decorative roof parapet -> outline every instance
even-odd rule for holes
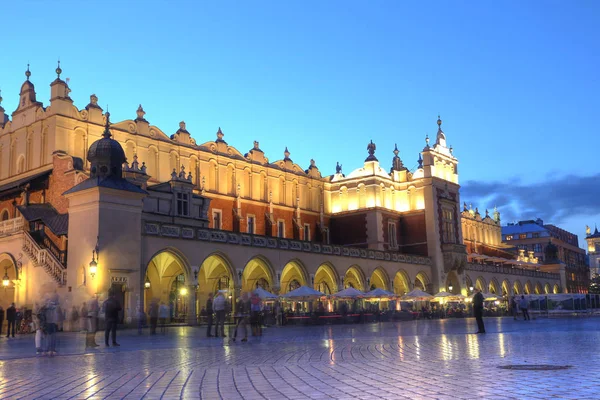
[[[376,161],[378,161],[374,154],[375,154],[376,147],[375,143],[371,140],[367,147],[367,152],[368,150],[369,155],[365,160],[365,162]]]

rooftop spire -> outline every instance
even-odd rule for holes
[[[28,62],[27,67],[27,69],[25,73],[27,80],[28,82],[31,75],[30,68],[29,70],[30,65]]]
[[[104,132],[102,136],[106,139],[109,139],[111,136],[110,129],[109,131],[110,121],[110,114],[108,110],[108,104],[107,106],[107,110],[105,114],[106,119],[105,128]]]
[[[60,74],[62,73],[62,69],[60,67],[60,60],[58,60],[58,65],[55,71],[56,71],[57,75],[57,79],[60,79]]]
[[[418,164],[418,169],[422,169],[423,167],[423,160],[421,154],[422,153],[419,153]]]
[[[286,145],[284,152],[284,160],[290,160],[289,155],[290,157],[290,153]]]
[[[376,149],[376,147],[375,143],[371,140],[367,147],[367,148],[369,155],[365,161],[365,162],[372,161],[378,161],[374,154]]]
[[[398,157],[399,151],[397,147],[397,144],[395,144],[395,147],[393,151],[394,155],[392,163],[392,167],[391,171],[401,171],[406,169],[403,164],[399,156]]]
[[[441,127],[442,121],[439,114],[438,113],[437,126],[438,124],[438,129],[442,130],[441,129]]]

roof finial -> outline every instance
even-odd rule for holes
[[[429,138],[427,133],[426,135],[426,139],[425,137],[426,144],[426,148],[429,148]]]
[[[107,104],[106,110],[107,110],[105,114],[106,120],[105,126],[105,130],[102,136],[106,139],[109,139],[111,136],[110,129],[109,131],[110,121],[110,114],[108,110],[108,106]]]
[[[397,144],[395,144],[395,147],[393,152],[395,156],[398,156],[399,152],[398,147],[397,149]]]
[[[336,174],[341,174],[342,172],[342,165],[337,162],[336,163]]]
[[[371,140],[367,147],[368,153],[369,155],[365,161],[365,162],[374,161],[378,161],[374,154],[376,149],[376,147],[375,143]]]
[[[284,153],[284,160],[289,160],[290,153],[286,145]]]
[[[30,68],[29,70],[30,65],[28,62],[27,67],[27,69],[25,73],[27,80],[28,82],[31,75]]]
[[[418,164],[418,169],[422,169],[423,167],[423,160],[421,154],[422,153],[419,153]]]
[[[60,67],[60,59],[58,59],[58,65],[55,71],[56,71],[57,75],[57,79],[60,79],[60,74],[62,73],[62,69]]]
[[[438,114],[437,124],[439,128],[440,130],[441,128],[442,121],[439,114],[438,112]]]

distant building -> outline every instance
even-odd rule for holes
[[[585,250],[578,247],[578,236],[551,224],[544,224],[542,219],[529,220],[510,223],[502,228],[502,239],[504,243],[514,246],[518,249],[520,257],[536,258],[542,263],[548,263],[553,260],[546,260],[545,249],[550,243],[554,244],[558,249],[557,257],[560,262],[565,264],[566,280],[567,291],[574,293],[586,293],[589,283],[589,268],[586,262]]]
[[[592,235],[590,227],[586,227],[586,239],[588,247],[588,253],[590,273],[590,278],[600,274],[600,233],[596,227]]]

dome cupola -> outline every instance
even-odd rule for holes
[[[126,161],[126,157],[123,149],[119,142],[111,138],[111,134],[109,129],[110,123],[110,114],[107,110],[106,115],[106,121],[105,130],[103,134],[103,138],[98,140],[91,145],[88,151],[87,158],[91,162],[90,178],[106,178],[110,177],[117,178],[122,178],[122,171],[123,165]]]

